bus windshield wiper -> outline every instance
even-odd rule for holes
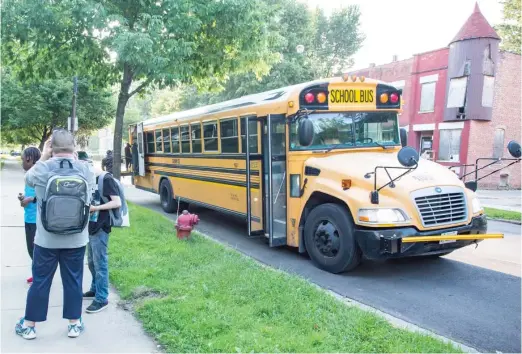
[[[378,146],[379,147],[380,147],[385,150],[391,148],[388,146],[386,146],[380,143],[373,141],[369,144],[374,144]]]
[[[347,144],[345,143],[337,143],[339,144],[334,144],[330,146],[330,147],[325,150],[326,154],[327,153],[333,150],[334,149],[341,147]]]

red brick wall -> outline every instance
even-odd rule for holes
[[[516,140],[520,142],[521,138],[521,56],[507,52],[500,52],[495,81],[495,92],[493,105],[492,118],[491,122],[483,121],[471,121],[469,145],[468,164],[473,164],[478,157],[493,157],[494,133],[497,128],[505,128],[504,147],[511,140]],[[521,189],[521,164],[516,164],[509,168],[484,179],[479,182],[479,188],[489,189],[493,189],[497,188],[500,182],[500,173],[509,173],[509,183],[512,188]],[[479,176],[493,171],[501,165],[494,165],[479,172]],[[507,159],[510,155],[505,147],[503,156]]]

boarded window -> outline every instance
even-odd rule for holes
[[[207,122],[203,124],[204,137],[204,147],[205,151],[218,151],[218,138],[217,123],[218,122],[215,121],[211,122]]]
[[[492,107],[493,105],[494,91],[494,77],[492,76],[484,76],[483,90],[482,95],[482,106],[485,107]]]
[[[239,153],[238,134],[238,123],[236,118],[231,119],[220,120],[221,147],[221,151],[224,153]]]
[[[192,149],[192,153],[201,153],[202,151],[201,138],[201,127],[200,123],[196,123],[191,125],[191,137]]]
[[[157,152],[161,152],[163,147],[162,140],[162,134],[161,130],[156,130],[155,133],[156,151]]]
[[[493,158],[501,158],[503,157],[504,147],[504,140],[505,130],[501,128],[497,128],[495,131],[494,139],[493,154]]]
[[[163,129],[163,151],[167,153],[169,153],[171,152],[170,139],[169,140],[170,133],[170,129]]]
[[[181,139],[181,152],[184,153],[190,153],[190,138],[189,125],[180,127]]]
[[[438,160],[442,161],[446,161],[459,162],[460,156],[460,147],[461,135],[462,129],[449,129],[447,130],[440,130],[439,149]]]
[[[172,152],[174,153],[178,153],[180,152],[180,148],[179,144],[180,140],[179,133],[179,128],[177,127],[172,127],[171,130],[171,134]]]
[[[436,82],[426,82],[428,83],[423,83],[421,87],[421,93],[420,112],[434,112],[435,94]]]
[[[467,77],[460,77],[451,79],[449,89],[448,95],[447,108],[457,108],[464,107],[465,101],[466,92],[467,84]]]
[[[147,132],[146,134],[145,132],[146,142],[146,153],[153,153],[155,152],[155,148],[154,133],[152,132]]]
[[[249,142],[250,153],[258,153],[258,124],[254,116],[249,119],[249,133],[250,137]],[[241,136],[242,152],[246,154],[246,143],[245,145],[246,140],[245,135],[246,137],[246,118],[241,118]]]

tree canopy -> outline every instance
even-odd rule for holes
[[[10,74],[11,73],[3,71],[1,83],[2,87],[1,104],[2,130],[5,135],[3,139],[8,143],[16,143],[24,145],[31,144],[39,144],[40,150],[55,128],[66,127],[68,118],[71,114],[71,105],[73,93],[73,84],[71,79],[47,79],[24,83],[18,80]],[[79,128],[78,135],[88,134],[92,131],[108,124],[114,112],[110,91],[98,89],[92,86],[87,79],[79,79],[78,84],[77,113]]]
[[[503,18],[504,22],[495,27],[502,39],[501,46],[502,49],[519,54],[521,54],[522,38],[522,15],[521,0],[506,0],[501,2],[503,5]]]

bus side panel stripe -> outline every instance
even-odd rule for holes
[[[246,187],[246,182],[235,181],[233,180],[219,179],[207,177],[196,176],[192,176],[184,174],[177,173],[157,170],[154,170],[154,173],[160,175],[180,178],[192,180],[196,180],[220,184],[231,185],[235,186]],[[259,183],[252,183],[251,186],[254,189],[259,189]]]
[[[246,170],[242,169],[225,168],[215,167],[197,166],[193,165],[175,164],[162,163],[150,162],[145,163],[146,166],[159,167],[175,168],[182,169],[191,170],[204,171],[224,173],[237,174],[242,175],[246,175]],[[251,174],[255,176],[259,176],[259,170],[251,170]]]
[[[246,154],[190,154],[160,153],[145,153],[145,157],[156,157],[179,158],[190,158],[213,159],[218,159],[239,160],[246,160]],[[252,154],[250,158],[251,161],[258,160],[262,160],[262,154]]]

